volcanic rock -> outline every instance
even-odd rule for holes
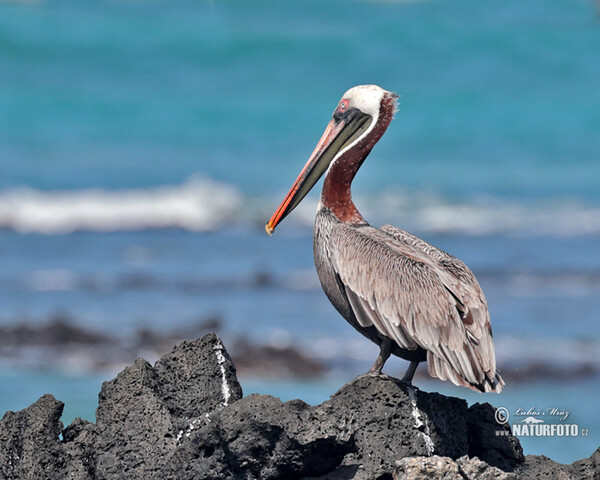
[[[510,428],[495,423],[495,409],[489,404],[476,404],[469,408],[464,400],[421,391],[390,377],[362,376],[344,387],[329,400],[315,406],[296,400],[285,402],[270,396],[256,394],[243,397],[234,366],[220,339],[213,333],[194,341],[184,341],[152,366],[141,358],[102,386],[95,424],[79,419],[63,430],[60,419],[64,405],[49,394],[44,396],[31,406],[18,412],[7,412],[0,422],[0,479],[112,479],[133,478],[156,479],[262,479],[328,479],[333,480],[388,479],[489,479],[506,480],[516,478],[592,478],[599,473],[600,452],[571,465],[561,465],[545,457],[523,456],[518,440],[511,435]]]

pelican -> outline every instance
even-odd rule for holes
[[[472,271],[460,260],[402,229],[389,225],[375,228],[366,221],[354,205],[351,194],[351,183],[361,165],[387,129],[397,110],[398,95],[374,85],[362,85],[349,89],[339,102],[323,135],[289,192],[266,225],[266,231],[270,236],[276,227],[302,200],[326,171],[314,225],[313,246],[316,268],[323,289],[332,304],[351,326],[379,346],[380,352],[375,362],[366,375],[378,376],[391,353],[411,362],[402,380],[410,385],[419,362],[426,361],[430,376],[481,392],[501,392],[504,382],[496,369],[495,354],[489,312],[484,294]]]

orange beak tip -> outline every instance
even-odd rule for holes
[[[267,223],[265,227],[266,233],[270,236],[272,236],[274,230],[270,225],[270,223]]]

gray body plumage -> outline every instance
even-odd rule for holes
[[[325,293],[338,312],[359,332],[380,346],[385,342],[390,343],[392,354],[414,362],[427,360],[429,373],[435,377],[481,391],[500,391],[504,382],[496,372],[495,355],[488,310],[484,295],[474,275],[463,262],[404,230],[388,225],[378,229],[366,223],[350,224],[342,222],[326,207],[320,204],[315,220],[313,245],[316,268]]]

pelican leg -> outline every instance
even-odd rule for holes
[[[402,382],[412,385],[412,380],[416,371],[417,368],[420,362],[418,361],[411,361],[411,362],[403,378],[402,377]]]
[[[389,357],[391,353],[391,341],[387,339],[382,341],[380,348],[380,352],[375,362],[366,374],[376,376],[381,375],[382,368]]]
[[[370,376],[374,376],[386,378],[390,378],[386,375],[381,373],[382,368],[389,357],[391,353],[391,340],[384,340],[380,346],[380,352],[375,362],[368,372],[365,373],[358,376],[354,379],[347,383],[336,392],[331,398],[335,397],[337,395],[346,388],[352,385],[362,378]]]

